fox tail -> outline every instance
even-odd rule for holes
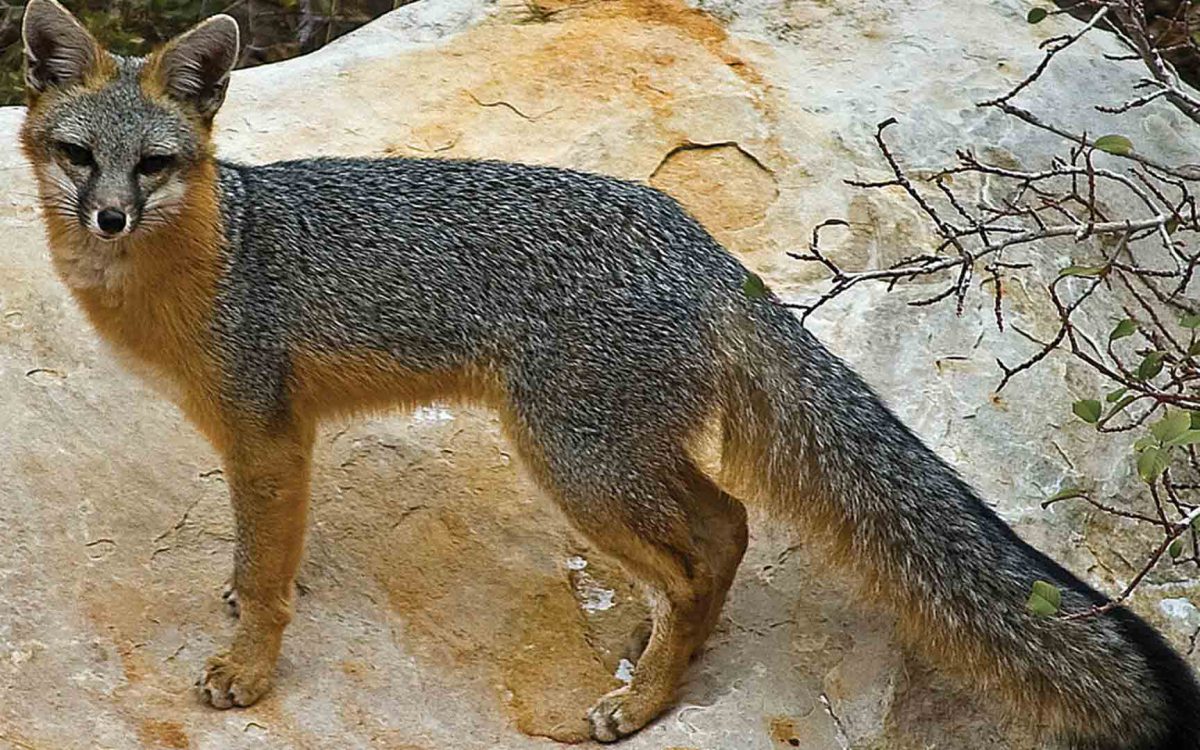
[[[1190,668],[1147,623],[1122,606],[1098,616],[1075,619],[1038,617],[1024,606],[1034,580],[1044,580],[1061,589],[1063,611],[1082,611],[1108,599],[1020,539],[953,470],[906,428],[855,373],[827,351],[788,311],[765,300],[755,300],[738,312],[738,322],[723,329],[724,368],[722,469],[738,487],[752,487],[772,514],[806,530],[812,538],[826,541],[832,559],[857,574],[868,596],[896,613],[902,638],[933,661],[970,676],[971,682],[1005,697],[1010,707],[1076,748],[1092,750],[1200,750],[1200,690]]]

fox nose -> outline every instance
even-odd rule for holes
[[[108,235],[116,235],[125,229],[127,222],[127,218],[125,213],[119,209],[115,208],[106,208],[99,211],[97,217],[97,223],[102,232]]]

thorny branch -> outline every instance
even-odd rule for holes
[[[1185,86],[1173,65],[1184,51],[1200,62],[1200,0],[1178,0],[1177,17],[1187,33],[1169,34],[1148,13],[1141,0],[1085,0],[1029,19],[1070,12],[1085,21],[1074,33],[1052,37],[1041,44],[1043,57],[1030,73],[1001,95],[977,104],[980,109],[994,109],[1060,141],[1062,150],[1035,168],[1000,163],[965,147],[956,151],[956,161],[941,170],[909,171],[886,136],[897,120],[879,122],[873,140],[892,176],[878,181],[847,180],[848,184],[866,190],[899,190],[929,222],[935,240],[931,248],[877,269],[846,270],[820,244],[827,229],[851,226],[842,219],[828,219],[814,228],[807,252],[790,254],[798,260],[820,264],[830,275],[829,287],[811,302],[789,304],[805,317],[862,283],[880,282],[890,289],[918,280],[936,290],[908,303],[919,307],[952,299],[959,315],[974,287],[986,288],[997,328],[1006,328],[1005,291],[1013,281],[1043,285],[1056,322],[1052,335],[1040,339],[1012,324],[1008,326],[1037,346],[1030,355],[1014,364],[996,360],[1001,373],[997,392],[1056,353],[1068,355],[1105,378],[1108,393],[1074,403],[1073,412],[1102,433],[1141,433],[1133,448],[1139,474],[1147,484],[1146,512],[1105,503],[1081,488],[1065,488],[1043,505],[1082,500],[1098,512],[1158,529],[1162,538],[1124,589],[1107,604],[1061,615],[1069,619],[1095,616],[1124,602],[1164,558],[1200,569],[1200,542],[1193,522],[1200,522],[1200,314],[1188,294],[1200,263],[1200,220],[1193,191],[1200,180],[1200,165],[1168,164],[1140,152],[1131,140],[1119,134],[1090,134],[1048,121],[1013,102],[1037,84],[1059,55],[1099,28],[1115,33],[1130,52],[1111,61],[1139,61],[1147,74],[1116,101],[1095,106],[1101,112],[1118,116],[1155,103],[1167,103],[1200,126],[1200,97]],[[1048,281],[1038,281],[1047,259],[1068,256],[1077,259]]]

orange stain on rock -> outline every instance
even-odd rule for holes
[[[147,719],[140,722],[138,729],[138,738],[143,747],[150,748],[167,748],[179,750],[191,747],[190,739],[179,722]]]

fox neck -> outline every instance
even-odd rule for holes
[[[99,240],[74,222],[47,207],[44,212],[54,267],[101,336],[120,350],[176,381],[190,381],[203,376],[211,310],[221,266],[223,237],[216,163],[208,159],[193,168],[183,202],[172,220],[163,226],[137,228],[130,236],[109,243]]]

